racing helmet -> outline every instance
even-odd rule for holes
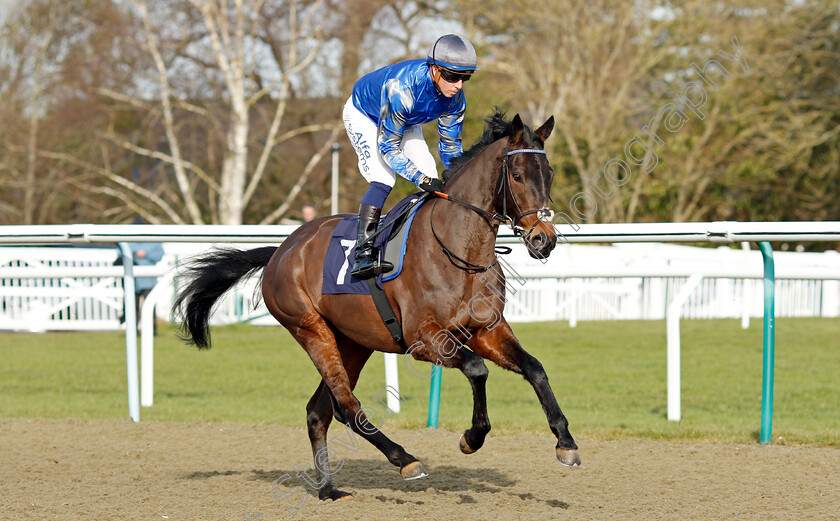
[[[436,65],[442,68],[459,73],[467,74],[477,70],[477,57],[475,49],[469,40],[454,34],[448,34],[438,38],[429,50],[426,61],[430,65]]]

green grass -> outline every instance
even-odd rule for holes
[[[666,421],[666,391],[665,322],[658,321],[582,322],[575,329],[562,322],[515,325],[515,330],[524,347],[543,363],[574,436],[584,439],[613,439],[629,437],[699,441],[752,443],[758,439],[761,405],[762,337],[760,320],[744,331],[737,320],[683,320],[682,325],[682,422]],[[155,342],[155,406],[140,409],[143,421],[227,421],[245,423],[274,423],[303,427],[306,403],[320,380],[308,357],[284,329],[237,325],[213,329],[214,349],[200,352],[179,342],[173,329],[163,327]],[[0,334],[0,417],[123,418],[127,416],[124,333],[98,333]],[[840,442],[840,321],[833,319],[779,319],[776,324],[777,343],[773,435],[775,443],[839,446]],[[488,407],[495,432],[533,432],[551,435],[533,390],[521,377],[489,364]],[[425,427],[430,381],[416,378],[406,371],[401,357],[400,392],[406,400],[400,414],[384,419],[383,429]],[[461,431],[468,426],[473,402],[467,381],[458,371],[444,370],[440,427]],[[383,356],[375,354],[364,371],[356,392],[363,405],[375,406],[372,398],[384,384]]]

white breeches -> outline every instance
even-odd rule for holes
[[[378,182],[393,187],[395,183],[396,173],[388,164],[379,151],[377,144],[378,127],[366,115],[357,109],[350,98],[344,105],[343,114],[343,120],[346,131],[358,157],[358,168],[363,177],[369,182]],[[406,157],[414,163],[420,172],[429,177],[438,178],[436,163],[424,139],[421,126],[417,125],[406,126],[401,143],[401,147]]]

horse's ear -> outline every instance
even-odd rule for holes
[[[511,122],[510,130],[510,134],[509,143],[515,143],[519,142],[522,138],[524,130],[524,125],[518,113],[517,113]]]
[[[552,114],[544,124],[535,131],[535,133],[540,140],[544,143],[550,135],[554,127],[554,118]]]

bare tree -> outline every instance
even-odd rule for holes
[[[639,9],[640,2],[605,0],[586,2],[559,0],[537,3],[526,0],[493,0],[489,2],[466,0],[464,12],[470,26],[483,35],[482,59],[483,71],[503,74],[509,83],[500,93],[516,112],[521,112],[531,121],[544,121],[550,114],[555,116],[557,137],[549,145],[555,152],[554,156],[570,165],[557,167],[560,174],[557,186],[576,186],[573,190],[559,188],[555,195],[567,211],[570,204],[592,221],[624,221],[632,219],[635,207],[632,203],[644,180],[642,175],[631,181],[630,189],[612,190],[603,177],[604,166],[638,130],[634,126],[640,115],[649,110],[649,97],[646,92],[651,73],[664,57],[666,51],[656,44],[655,23]],[[578,189],[584,196],[574,196]]]
[[[840,184],[840,97],[838,89],[840,14],[829,0],[722,2],[684,1],[670,3],[554,0],[539,5],[523,0],[455,0],[448,2],[317,0],[164,0],[100,1],[93,7],[55,0],[34,0],[14,7],[0,33],[0,223],[130,221],[136,214],[153,223],[273,223],[296,211],[297,199],[327,200],[326,152],[332,141],[343,141],[339,111],[359,75],[394,60],[417,56],[438,33],[434,20],[454,16],[479,48],[481,72],[469,86],[469,110],[464,135],[479,131],[481,116],[498,104],[537,123],[554,114],[558,129],[547,145],[559,177],[552,193],[558,209],[577,221],[740,219],[838,219],[840,204],[834,194]],[[689,81],[707,85],[698,70],[715,59],[727,63],[729,78],[710,66],[702,120],[686,104],[683,91]],[[354,203],[366,184],[356,173],[353,151],[344,147],[342,194]],[[732,36],[738,37],[751,73],[719,56],[719,50],[733,54]],[[629,162],[633,176],[608,182],[605,176],[619,177],[613,158]]]
[[[557,121],[557,136],[551,144],[559,173],[554,198],[575,221],[691,220],[740,216],[775,218],[786,201],[799,201],[803,216],[821,207],[821,215],[837,215],[836,198],[826,197],[837,183],[838,103],[838,14],[835,3],[826,1],[710,2],[687,0],[669,3],[553,0],[539,4],[522,0],[460,0],[456,16],[481,36],[484,73],[497,73],[508,82],[505,89],[497,89],[497,99],[519,112],[524,105],[532,120],[541,121],[553,113]],[[775,210],[764,205],[768,199],[777,202]],[[703,102],[695,113],[690,104]]]
[[[0,206],[0,211],[10,214],[15,221],[24,224],[36,224],[37,220],[36,214],[44,195],[49,195],[49,189],[38,176],[40,165],[38,156],[40,127],[48,102],[45,98],[55,80],[54,61],[54,45],[57,26],[63,10],[58,2],[38,2],[25,8],[17,8],[3,28],[1,41],[6,45],[0,89],[4,129],[8,131],[2,137],[3,160],[0,164],[0,183],[10,189],[13,199]]]
[[[649,205],[645,213],[654,212],[660,220],[686,221],[736,218],[745,220],[827,218],[840,215],[835,199],[829,196],[840,178],[837,148],[840,138],[838,88],[840,61],[836,50],[840,37],[840,16],[834,3],[820,0],[793,4],[780,0],[749,5],[692,1],[679,3],[680,13],[669,25],[672,45],[683,52],[671,58],[671,70],[683,72],[674,76],[665,92],[672,99],[690,81],[702,86],[706,92],[701,121],[690,109],[683,109],[693,121],[676,134],[670,134],[658,154],[663,174],[654,176],[645,196]]]
[[[134,93],[104,88],[99,91],[122,108],[140,113],[150,128],[161,128],[166,139],[163,143],[151,140],[144,145],[133,136],[110,130],[103,137],[126,150],[166,166],[175,179],[174,193],[162,194],[168,203],[184,209],[176,220],[186,219],[193,223],[214,222],[241,225],[245,210],[263,180],[273,151],[283,141],[301,133],[332,129],[335,124],[328,121],[308,125],[293,132],[281,133],[281,126],[292,94],[293,83],[315,60],[323,42],[323,28],[326,18],[323,0],[308,2],[274,2],[263,0],[164,2],[133,0],[142,27],[136,34],[149,59],[147,80],[154,86],[152,94],[134,88]],[[268,105],[272,109],[266,128],[256,125],[252,118],[255,111],[262,111]],[[221,159],[216,172],[208,168],[214,143],[220,143]],[[199,133],[206,146],[186,144]]]

